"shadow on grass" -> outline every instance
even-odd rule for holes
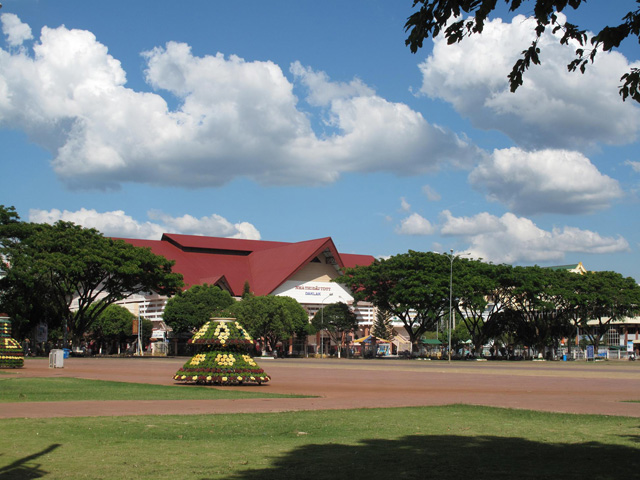
[[[439,480],[456,479],[559,479],[623,479],[640,478],[640,450],[632,447],[591,442],[575,444],[555,444],[541,443],[520,438],[508,438],[489,436],[470,437],[456,436],[418,436],[414,435],[395,440],[372,439],[363,441],[357,445],[332,444],[300,446],[281,457],[271,459],[271,466],[263,469],[246,470],[231,477],[236,480],[259,480],[296,478],[329,479],[435,479]]]
[[[40,468],[40,464],[32,464],[31,462],[40,457],[51,452],[61,446],[60,444],[53,444],[42,451],[17,460],[10,464],[4,467],[0,467],[0,480],[25,480],[41,478],[49,473]]]

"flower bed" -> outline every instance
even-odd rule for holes
[[[24,366],[24,354],[22,348],[18,342],[11,337],[11,324],[9,320],[5,319],[0,319],[0,368],[20,368]]]
[[[254,341],[245,329],[234,319],[214,319],[204,324],[202,328],[186,343],[198,345],[236,346],[249,347],[253,345]]]
[[[254,342],[246,330],[234,319],[213,319],[208,322],[187,342],[198,347],[199,352],[189,360],[183,366],[174,376],[175,381],[188,383],[227,385],[260,384],[270,381],[270,377],[260,368],[248,353]]]

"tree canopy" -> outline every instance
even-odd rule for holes
[[[172,272],[173,262],[152,253],[150,249],[137,247],[122,241],[105,237],[96,230],[84,228],[68,222],[58,222],[54,225],[17,222],[15,217],[0,226],[0,252],[5,262],[1,268],[4,275],[0,280],[0,306],[11,315],[23,318],[32,326],[43,320],[53,327],[62,320],[77,340],[84,334],[107,306],[134,294],[152,291],[165,295],[172,295],[183,286],[182,275]],[[10,209],[3,208],[3,218]]]
[[[349,307],[346,303],[338,302],[322,307],[314,316],[312,320],[313,327],[318,331],[323,330],[327,331],[331,339],[338,345],[341,351],[344,342],[344,334],[353,331],[357,330],[358,326],[357,316]]]
[[[588,272],[581,277],[578,287],[578,295],[575,300],[578,314],[577,324],[585,335],[589,337],[593,345],[597,348],[610,323],[627,316],[631,316],[640,312],[640,287],[633,278],[625,277],[618,273],[609,271]]]
[[[163,315],[163,321],[174,330],[174,334],[189,333],[199,328],[211,318],[217,315],[235,303],[235,301],[229,292],[223,290],[216,286],[204,284],[192,286],[188,290],[179,292],[178,294],[168,300]]]
[[[494,265],[485,263],[478,260],[468,260],[460,257],[453,268],[453,280],[454,294],[456,299],[454,306],[466,328],[476,352],[482,352],[482,346],[490,339],[490,331],[491,323],[499,312],[504,308],[511,283],[511,267],[504,265]]]
[[[119,305],[111,304],[96,318],[91,328],[90,337],[95,341],[102,346],[102,354],[110,354],[116,351],[119,353],[119,346],[133,336],[133,322],[137,321],[136,317],[125,308]],[[143,318],[141,324],[142,327],[141,336],[143,344],[148,342],[152,334],[153,326],[151,321]]]
[[[335,280],[349,286],[354,293],[354,299],[370,301],[381,311],[394,315],[402,321],[412,343],[416,346],[426,332],[436,330],[439,320],[448,316],[450,279],[452,275],[452,304],[474,345],[475,351],[481,355],[483,347],[492,341],[507,346],[522,345],[533,351],[541,352],[548,347],[556,349],[562,340],[576,336],[576,326],[589,337],[596,348],[611,322],[640,311],[640,286],[631,278],[625,278],[616,272],[590,272],[582,276],[562,269],[497,265],[440,254],[409,251],[408,253],[376,261],[369,266],[345,269],[345,275]]]
[[[390,313],[401,320],[412,344],[416,346],[424,333],[429,330],[434,330],[440,319],[449,312],[449,299],[450,261],[445,255],[429,252],[411,251],[382,260],[378,259],[368,266],[361,266],[345,269],[345,274],[334,280],[348,286],[354,294],[355,301],[365,300],[371,302],[377,307]]]
[[[255,339],[263,340],[263,346],[267,346],[271,351],[276,348],[277,343],[291,338],[294,334],[307,333],[308,323],[308,316],[306,311],[295,299],[284,296],[250,296],[235,304],[230,310]]]
[[[630,11],[623,17],[618,25],[604,26],[593,37],[589,38],[586,30],[567,21],[561,21],[557,14],[569,7],[575,9],[588,8],[586,0],[534,0],[533,13],[536,23],[533,40],[530,46],[522,52],[522,57],[516,61],[508,78],[512,93],[523,83],[523,75],[532,64],[541,64],[539,42],[543,33],[549,29],[554,33],[562,32],[559,42],[565,46],[575,41],[579,46],[575,52],[575,57],[567,66],[569,71],[580,70],[583,74],[589,62],[595,61],[598,50],[609,51],[619,47],[621,43],[630,37],[640,38],[640,7]],[[405,30],[409,35],[405,42],[415,54],[423,45],[424,40],[443,33],[449,44],[457,43],[474,34],[482,34],[485,22],[497,6],[497,0],[413,0],[413,8],[419,6],[418,10],[410,15],[405,25]],[[628,97],[640,103],[640,69],[633,67],[620,78],[623,83],[618,90],[624,101]],[[522,0],[504,0],[511,12],[523,10],[530,15],[531,4]],[[636,5],[640,5],[640,0],[636,0]]]

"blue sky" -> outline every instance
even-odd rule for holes
[[[638,43],[629,42],[614,54],[601,53],[584,76],[565,72],[575,47],[560,46],[550,34],[542,39],[542,65],[530,70],[517,94],[509,93],[506,77],[519,54],[531,41],[531,25],[525,17],[502,16],[485,26],[485,33],[453,46],[431,40],[414,56],[405,45],[404,23],[411,12],[411,1],[288,1],[92,2],[69,0],[4,0],[0,15],[0,160],[2,167],[0,204],[14,205],[24,220],[54,222],[61,219],[96,228],[110,236],[157,239],[165,232],[296,242],[330,235],[341,252],[388,256],[412,250],[465,252],[495,263],[558,265],[582,262],[588,270],[614,270],[640,280],[638,201],[640,108],[616,94],[620,76],[638,61]],[[634,2],[587,5],[579,16],[568,11],[569,19],[595,31],[603,21],[616,23]]]

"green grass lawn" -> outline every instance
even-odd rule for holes
[[[254,392],[247,392],[235,390],[226,390],[203,386],[187,385],[164,386],[156,385],[68,378],[21,378],[1,377],[0,382],[0,403],[12,402],[106,400],[191,400],[214,399],[265,398],[291,397],[289,395],[271,394],[256,386]]]
[[[632,418],[558,414],[468,406],[433,407],[222,415],[110,417],[0,420],[0,479],[124,479],[278,479],[464,479],[636,479],[640,470],[640,419]]]

